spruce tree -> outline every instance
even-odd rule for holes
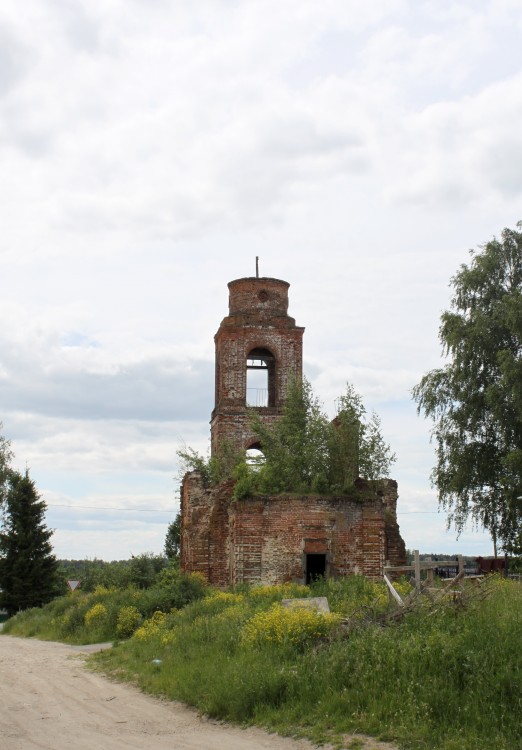
[[[2,513],[2,527],[0,533],[0,607],[5,608],[10,616],[21,610],[47,603],[59,593],[58,563],[52,551],[50,540],[53,532],[46,527],[44,520],[46,507],[27,471],[23,474],[9,469],[6,484]]]

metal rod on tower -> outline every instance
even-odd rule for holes
[[[256,278],[259,278],[259,256],[256,256]]]

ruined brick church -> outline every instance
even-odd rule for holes
[[[232,500],[233,480],[207,488],[198,472],[190,472],[184,477],[181,494],[181,567],[186,572],[200,572],[212,585],[225,586],[246,582],[254,584],[272,584],[290,581],[308,582],[317,575],[336,577],[359,573],[371,578],[381,578],[385,561],[402,565],[405,560],[405,549],[396,519],[397,483],[390,479],[381,480],[377,491],[365,494],[364,501],[353,497],[321,495],[294,495],[258,496]],[[229,314],[223,320],[215,336],[215,404],[211,419],[211,450],[214,454],[223,439],[241,449],[261,448],[249,425],[249,410],[255,409],[266,423],[271,424],[280,417],[289,384],[293,378],[302,378],[302,343],[304,330],[288,314],[288,282],[255,276],[229,282]]]

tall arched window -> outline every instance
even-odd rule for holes
[[[268,407],[275,406],[275,358],[268,349],[262,348],[255,348],[248,353],[246,366],[247,372],[246,397],[246,405],[256,407]]]

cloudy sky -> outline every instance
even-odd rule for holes
[[[290,314],[304,327],[305,372],[329,414],[348,380],[381,416],[383,431],[398,457],[393,473],[399,482],[399,521],[407,546],[429,552],[492,554],[489,536],[470,528],[457,543],[454,530],[448,532],[428,476],[435,460],[429,423],[417,416],[410,390],[425,372],[442,364],[437,325],[452,296],[449,281],[470,252],[522,218],[522,4],[517,0],[109,0],[3,0],[0,18],[0,420],[15,452],[17,469],[28,466],[47,504],[57,557],[119,559],[143,552],[161,552],[167,527],[177,511],[176,450],[184,443],[206,452],[213,399],[213,335],[227,312],[228,280],[255,274],[255,256],[260,256],[260,274],[290,281]]]

